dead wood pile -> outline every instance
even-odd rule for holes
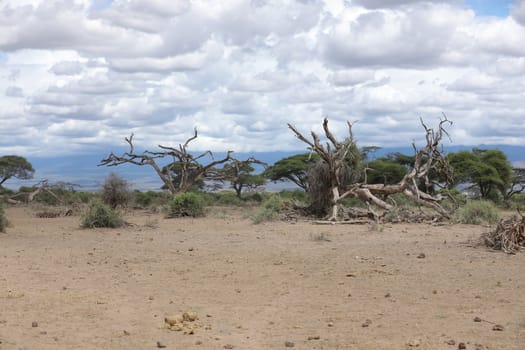
[[[513,254],[525,248],[525,216],[519,212],[519,218],[514,217],[510,219],[500,221],[495,230],[487,233],[483,235],[484,244],[492,249],[501,250],[509,254]]]

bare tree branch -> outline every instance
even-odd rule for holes
[[[101,160],[99,166],[117,166],[123,164],[128,163],[140,166],[147,165],[151,166],[155,171],[166,187],[172,194],[179,192],[185,192],[190,189],[193,184],[205,177],[208,172],[218,165],[225,163],[231,160],[231,155],[232,151],[228,151],[225,157],[215,160],[211,151],[206,151],[197,156],[193,156],[188,150],[189,144],[199,136],[195,127],[193,136],[189,137],[183,144],[179,144],[178,149],[173,147],[158,145],[161,151],[149,151],[147,150],[140,154],[134,153],[133,134],[125,139],[129,146],[129,151],[124,153],[119,157],[112,152],[107,158]],[[180,168],[180,180],[177,187],[175,186],[172,171],[177,164]],[[171,157],[173,160],[170,164],[163,168],[156,161],[167,157]],[[204,165],[197,161],[207,156],[211,156],[212,161]]]
[[[346,165],[348,155],[355,143],[353,136],[352,123],[347,122],[349,137],[345,142],[337,141],[330,129],[326,117],[323,121],[323,129],[327,139],[326,148],[322,145],[319,138],[315,132],[311,132],[312,140],[305,138],[293,125],[287,124],[297,138],[307,144],[312,151],[317,153],[328,169],[328,186],[330,193],[331,212],[327,220],[337,220],[340,200],[347,197],[359,198],[369,204],[373,204],[385,210],[391,210],[395,207],[380,198],[397,193],[401,193],[411,198],[420,204],[433,209],[443,216],[448,217],[448,212],[438,204],[436,199],[427,193],[420,190],[417,185],[419,180],[424,180],[426,185],[430,185],[429,175],[432,170],[437,170],[438,166],[446,165],[440,147],[443,136],[448,134],[445,128],[453,123],[444,116],[440,121],[437,131],[428,127],[421,118],[420,122],[425,130],[425,146],[418,150],[414,143],[415,160],[411,171],[405,175],[398,184],[366,184],[366,174],[364,183],[354,182],[347,185],[341,183],[341,173]]]

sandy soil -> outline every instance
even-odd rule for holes
[[[6,213],[12,224],[5,235],[0,233],[0,349],[156,349],[164,346],[168,349],[457,349],[464,343],[466,349],[525,349],[525,253],[513,255],[490,251],[475,243],[486,227],[455,225],[434,226],[406,224],[388,225],[339,225],[321,226],[306,222],[253,225],[238,213],[219,210],[203,219],[165,219],[161,215],[138,212],[129,213],[126,219],[134,225],[120,229],[80,230],[78,216],[51,219],[37,218],[29,208],[9,208]],[[163,318],[187,311],[195,312],[200,319],[185,323],[186,331],[194,328],[194,335],[167,329]],[[502,325],[503,331],[492,330],[495,324]]]

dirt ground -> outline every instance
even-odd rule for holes
[[[6,214],[12,225],[0,238],[0,349],[210,349],[462,349],[494,349],[525,350],[525,251],[514,256],[491,251],[478,244],[479,236],[487,227],[462,225],[431,226],[426,224],[364,225],[317,225],[307,222],[277,222],[254,225],[239,213],[218,208],[205,219],[166,219],[160,214],[132,211],[125,219],[133,225],[119,229],[80,229],[80,217],[38,218],[30,208],[8,208]],[[164,318],[185,312],[196,313],[198,320],[179,322],[172,331],[165,325]]]

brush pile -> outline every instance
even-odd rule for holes
[[[495,230],[484,234],[483,239],[486,245],[492,249],[501,250],[509,254],[513,254],[525,248],[525,216],[518,211],[519,217],[515,217],[507,220],[500,221]]]

